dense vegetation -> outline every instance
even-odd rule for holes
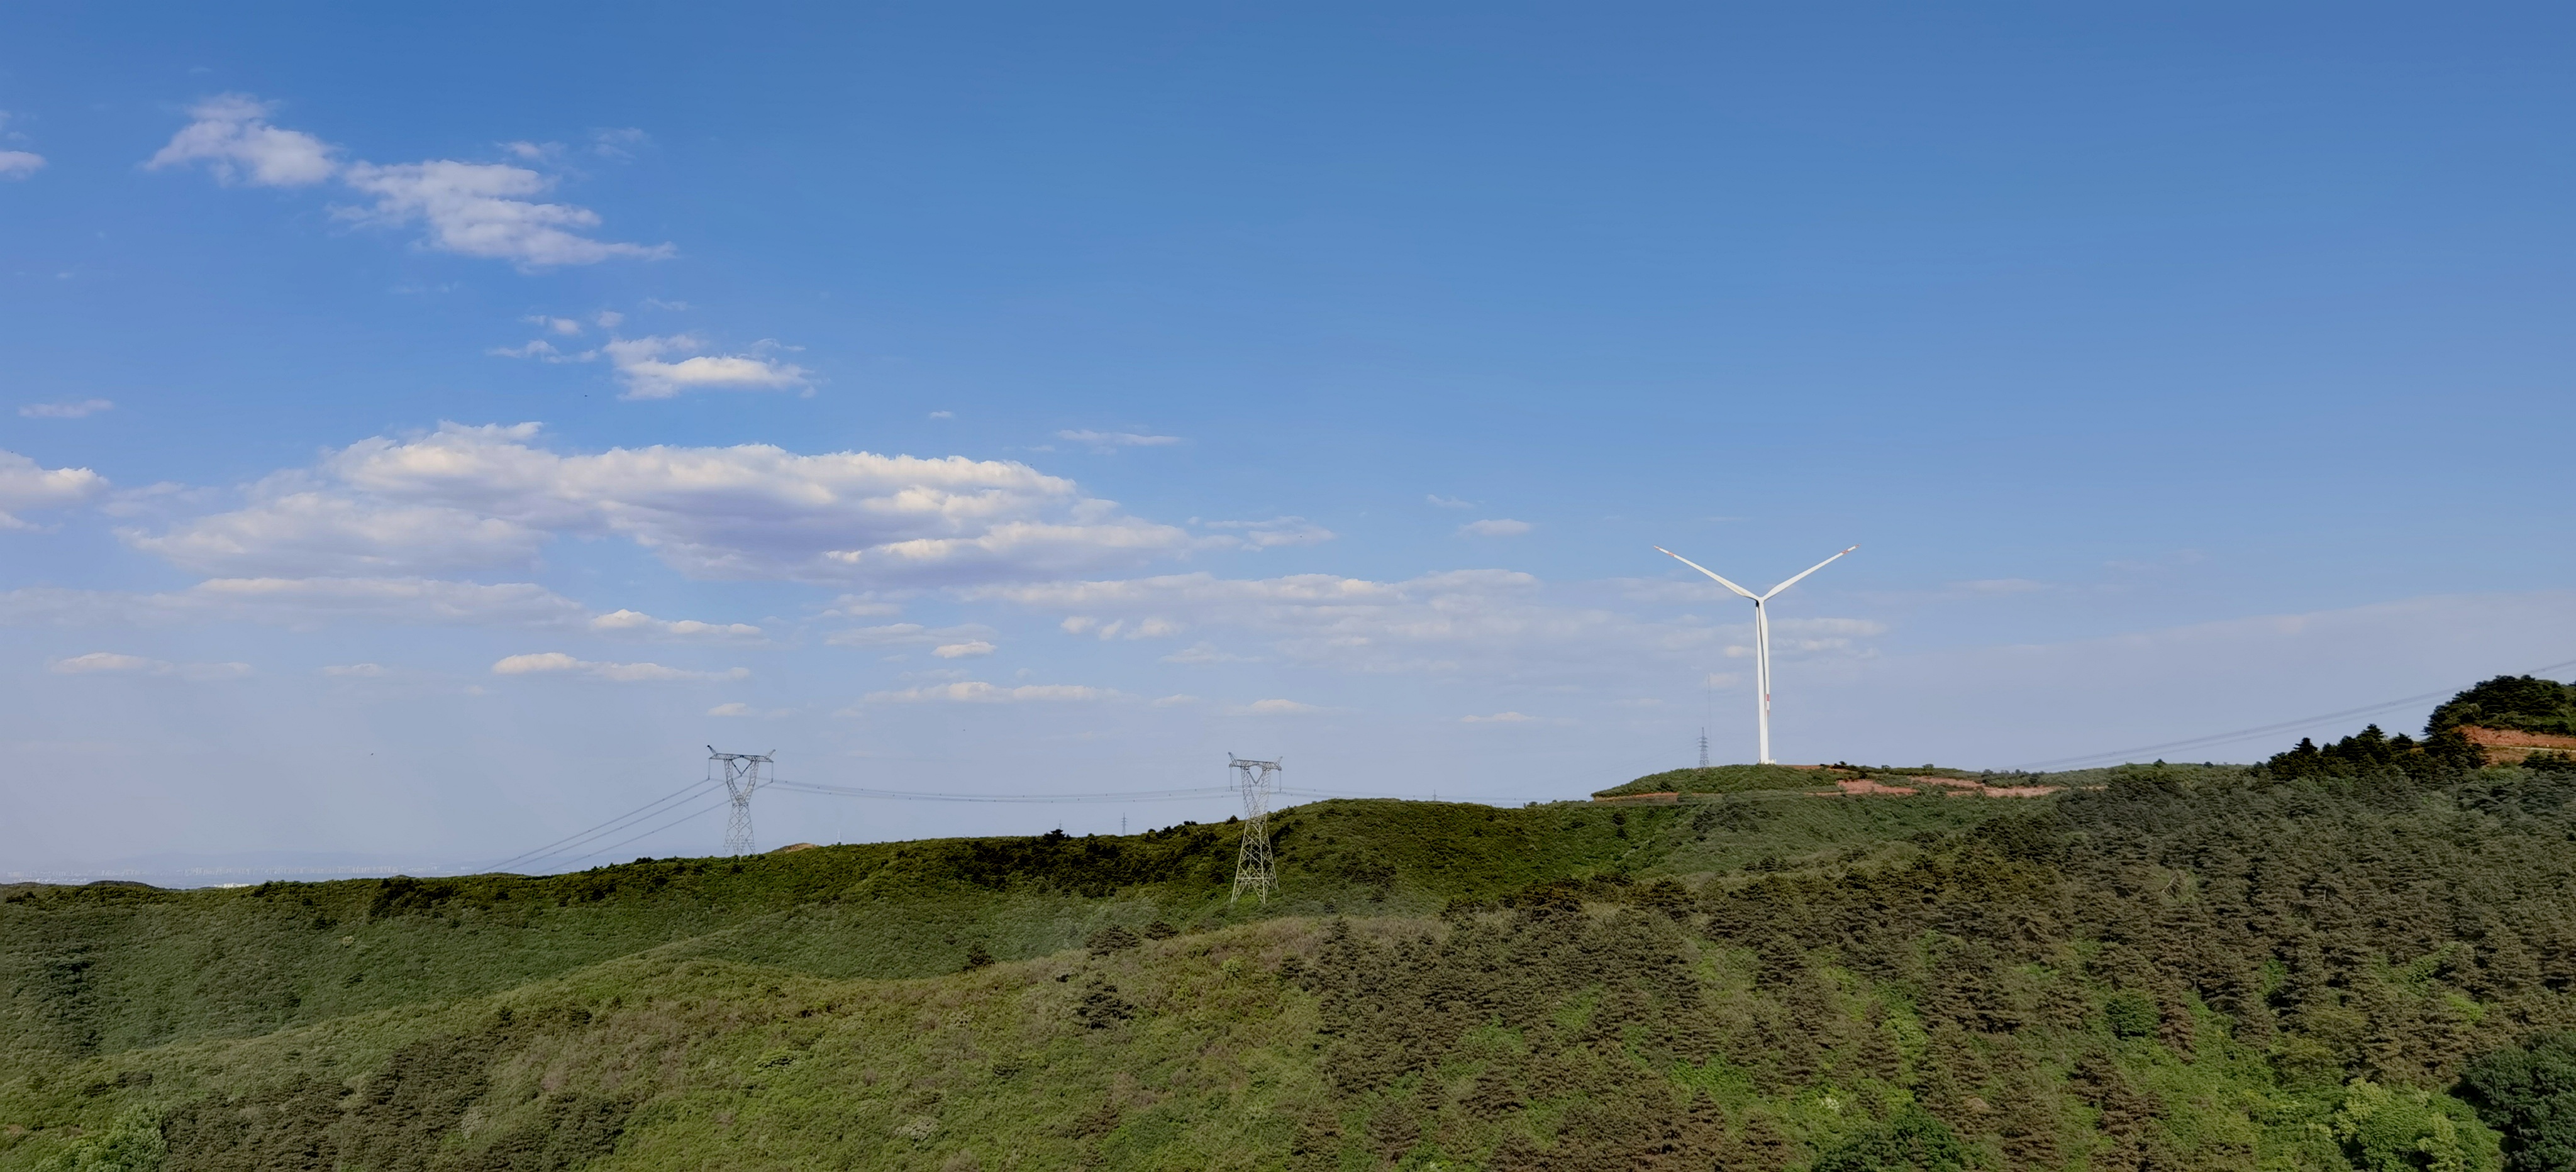
[[[1276,818],[1285,897],[1265,907],[1225,904],[1237,827],[1187,825],[1130,837],[990,839],[835,847],[739,860],[649,860],[567,876],[363,881],[179,893],[120,886],[9,889],[0,914],[0,1169],[1002,1168],[2343,1169],[2566,1170],[2576,1150],[2576,771],[2369,761],[2342,754],[2333,770],[2153,765],[2057,776],[2055,798],[1729,796],[1663,807],[1324,802]]]
[[[2470,688],[2434,710],[2428,722],[2428,731],[2437,734],[2465,725],[2576,736],[2576,686],[2526,675],[2496,677]]]

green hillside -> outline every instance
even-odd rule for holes
[[[552,878],[393,879],[176,892],[116,886],[7,888],[0,929],[0,1169],[1335,1168],[2565,1169],[2576,1143],[2576,774],[2519,768],[2285,776],[2261,767],[2135,767],[2089,773],[2054,798],[1734,798],[1662,807],[1323,802],[1275,817],[1284,895],[1266,907],[1226,905],[1237,827],[1189,825],[1130,837],[956,840],[827,848],[737,860],[653,860]]]

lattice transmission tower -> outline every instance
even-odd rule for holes
[[[1248,890],[1256,894],[1257,901],[1266,904],[1266,897],[1277,888],[1274,861],[1266,821],[1274,775],[1282,768],[1280,761],[1262,761],[1237,758],[1229,754],[1230,767],[1235,771],[1245,805],[1244,825],[1233,892],[1229,899],[1230,905]]]
[[[1704,726],[1698,739],[1698,747],[1699,751],[1698,762],[1699,768],[1706,769],[1711,767],[1709,748],[1709,740]]]
[[[719,762],[723,770],[723,780],[731,799],[731,807],[723,851],[726,856],[742,856],[754,853],[754,842],[750,806],[751,794],[764,782],[763,767],[774,763],[771,754],[742,754],[718,752],[710,745],[711,772]]]

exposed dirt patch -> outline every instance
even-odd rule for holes
[[[2492,765],[2518,763],[2535,751],[2576,751],[2576,736],[2462,725],[2456,731],[2484,751],[2486,763]]]

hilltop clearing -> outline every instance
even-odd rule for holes
[[[2010,798],[2045,797],[2063,788],[2031,773],[1984,773],[1926,765],[1918,768],[1866,767],[1839,763],[1832,765],[1748,764],[1678,769],[1645,776],[1593,794],[1597,802],[1624,804],[1720,795],[1778,796],[1792,793],[1861,796],[1914,796],[1922,794]]]

